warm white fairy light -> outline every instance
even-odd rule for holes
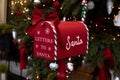
[[[31,18],[29,17],[27,17],[27,20],[31,20]]]
[[[118,37],[120,37],[120,34],[117,34]]]
[[[64,8],[60,7],[61,10]]]
[[[117,8],[120,10],[120,7]]]
[[[92,21],[89,22],[92,23]]]
[[[20,3],[20,1],[17,1],[17,3]]]
[[[38,74],[36,78],[39,79],[39,75]]]
[[[21,5],[24,5],[23,2],[20,2]]]
[[[116,39],[114,36],[113,40],[115,41]]]
[[[24,3],[27,3],[27,1],[25,0]]]
[[[45,4],[43,4],[43,7],[45,7]]]
[[[14,1],[11,1],[11,5],[14,5]]]
[[[105,19],[107,19],[106,16]]]
[[[99,25],[96,24],[95,26],[97,27]]]
[[[95,38],[92,36],[91,39],[92,40]]]
[[[21,11],[24,13],[25,13],[25,11]]]
[[[91,27],[90,24],[89,27]]]
[[[102,29],[105,31],[106,31],[106,29]]]
[[[27,12],[30,10],[28,9],[24,10]]]
[[[108,20],[110,20],[110,17],[108,17]]]
[[[11,16],[12,15],[15,13],[11,12]]]

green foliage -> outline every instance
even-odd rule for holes
[[[118,42],[112,42],[111,45],[111,50],[112,50],[115,63],[115,67],[114,68],[116,73],[119,73],[120,67],[120,43]]]
[[[5,72],[5,74],[8,70],[7,66],[4,64],[0,64],[0,73],[3,72]]]
[[[62,11],[64,15],[64,16],[69,17],[73,16],[72,17],[74,16],[79,17],[78,15],[82,14],[81,13],[81,7],[82,9],[81,2],[83,1],[79,0],[65,0],[62,4]],[[69,3],[69,4],[68,5],[68,3]]]
[[[4,34],[11,33],[13,28],[14,28],[14,26],[9,24],[7,24],[3,23],[5,24],[0,24],[0,34]]]
[[[108,47],[112,50],[112,54],[114,58],[115,62],[115,71],[119,71],[120,69],[120,39],[116,37],[116,41],[112,40],[114,35],[112,34],[117,33],[119,33],[119,29],[114,27],[112,21],[106,20],[108,21],[103,20],[105,19],[99,20],[98,16],[99,17],[109,15],[105,12],[107,11],[106,6],[106,1],[104,0],[93,0],[95,3],[95,8],[92,10],[88,10],[88,14],[89,13],[87,16],[88,22],[92,20],[93,23],[89,23],[93,25],[91,26],[93,27],[89,28],[90,38],[92,37],[95,39],[90,39],[89,44],[89,53],[85,56],[87,57],[87,61],[89,62],[91,70],[94,70],[96,66],[100,68],[103,64],[104,62],[104,59],[102,55],[103,50]],[[40,0],[41,2],[41,3],[37,5],[33,5],[33,1],[31,2],[27,2],[29,3],[24,6],[27,6],[29,8],[29,12],[27,13],[22,13],[20,16],[12,15],[9,20],[8,23],[14,25],[17,32],[18,38],[21,38],[24,43],[25,43],[27,47],[26,54],[28,55],[32,55],[32,60],[30,61],[28,61],[30,69],[28,73],[28,75],[32,75],[32,80],[36,80],[36,76],[37,74],[40,76],[41,80],[55,80],[56,72],[51,71],[46,64],[48,61],[42,59],[34,58],[33,55],[33,39],[25,33],[26,29],[30,27],[31,25],[31,20],[27,20],[27,17],[30,17],[32,20],[32,15],[34,6],[37,7],[43,11],[45,16],[52,12],[52,11],[57,10],[52,6],[53,4],[53,0]],[[60,18],[62,19],[63,16],[68,17],[74,17],[80,20],[81,16],[83,7],[81,4],[82,0],[59,0],[61,5],[62,9],[58,10]],[[82,59],[78,59],[74,58],[75,67],[78,67],[79,64],[77,63],[81,63]],[[119,2],[119,0],[112,0],[115,2]],[[94,26],[98,23],[99,23],[100,26]],[[107,29],[105,30],[107,31],[103,31],[103,28]],[[103,21],[104,23],[99,22],[99,21]],[[19,4],[16,6],[20,7]],[[1,33],[1,28],[0,31]],[[5,29],[8,30],[10,29]],[[87,25],[89,25],[88,23]],[[4,26],[3,28],[5,28]],[[46,6],[43,6],[44,5]],[[95,25],[94,24],[95,22]]]
[[[29,76],[29,74],[32,75],[33,79],[31,80],[36,80],[36,75],[39,74],[41,80],[45,80],[44,79],[47,80],[53,80],[55,78],[56,72],[51,71],[47,66],[48,62],[45,60],[36,58],[32,58],[31,62],[29,63],[30,69],[28,73]],[[47,79],[45,79],[45,78],[46,78]]]
[[[96,34],[93,35],[98,37],[93,38],[95,39],[90,40],[89,45],[89,53],[86,55],[87,59],[88,63],[89,61],[90,67],[90,68],[92,71],[95,70],[96,67],[100,67],[99,68],[103,66],[104,64],[104,58],[102,54],[102,53],[106,48],[110,48],[112,52],[113,58],[115,62],[115,65],[113,69],[117,72],[115,73],[119,73],[120,67],[119,63],[120,65],[120,59],[119,61],[120,55],[120,42],[118,41],[116,41],[112,40],[112,35],[104,33],[99,33],[99,36],[98,34],[94,35]],[[101,35],[105,34],[104,35],[104,36]]]

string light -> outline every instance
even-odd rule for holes
[[[16,11],[17,13],[16,9],[17,11],[18,9],[23,13],[29,12],[29,9],[25,7],[27,3],[28,0],[16,0],[18,1],[14,0],[11,0],[10,3],[10,7],[11,11],[10,14],[13,15]],[[19,5],[20,3],[20,6],[17,7],[17,5]]]
[[[11,5],[14,5],[14,1],[11,1]]]
[[[27,20],[31,20],[31,18],[29,17],[27,17]]]
[[[120,34],[117,34],[118,37],[120,37]]]
[[[92,40],[95,38],[92,36],[91,39]]]
[[[25,0],[24,3],[27,3],[27,1]]]
[[[120,7],[117,8],[120,10]]]
[[[95,26],[97,27],[99,25],[96,24]]]
[[[106,16],[105,19],[107,19]]]
[[[45,4],[43,4],[43,7],[45,7]]]
[[[61,10],[64,8],[60,7]]]
[[[39,79],[39,76],[38,73],[36,78]]]
[[[92,23],[92,21],[89,22]]]
[[[115,41],[116,39],[114,36],[113,40]]]
[[[12,15],[15,13],[11,12],[11,16]]]
[[[89,27],[91,27],[90,25]]]
[[[105,31],[106,31],[106,29],[102,29]]]
[[[108,20],[110,20],[110,17],[108,17]]]
[[[25,11],[21,11],[24,13],[25,13]]]
[[[23,2],[20,2],[21,5],[24,5]]]

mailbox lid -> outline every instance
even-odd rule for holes
[[[62,47],[59,47],[58,52],[58,59],[67,58],[67,57],[76,56],[82,54],[86,54],[88,46],[88,32],[87,27],[83,22],[77,21],[66,21],[64,22],[65,21],[61,22],[60,23],[58,26],[60,33],[60,41],[62,45]]]

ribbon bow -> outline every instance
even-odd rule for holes
[[[36,25],[37,24],[41,21],[42,21],[43,17],[43,13],[42,10],[38,9],[39,8],[34,8],[33,18],[32,21],[32,25]]]
[[[51,13],[46,16],[43,14],[43,11],[35,7],[34,10],[32,21],[32,26],[31,26],[26,30],[26,34],[27,32],[30,36],[34,36],[32,34],[32,30],[35,29],[35,28],[37,25],[38,24],[42,21],[44,20],[48,21],[46,20],[50,21],[54,21],[56,27],[58,25],[60,21],[59,20],[58,13],[59,12],[55,11]]]
[[[99,72],[99,80],[108,80],[109,79],[108,75],[109,77],[108,72],[108,71],[111,67],[112,69],[114,65],[114,62],[110,48],[106,48],[103,52],[102,55],[103,53],[104,60],[105,58],[104,65],[102,67]]]
[[[32,20],[32,24],[33,26],[44,20],[48,21],[46,20],[50,21],[53,21],[58,18],[58,12],[56,11],[52,12],[46,16],[44,15],[43,11],[37,8],[34,8],[33,19]]]

